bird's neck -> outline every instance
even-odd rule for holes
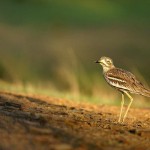
[[[113,65],[111,66],[103,66],[103,72],[105,73],[110,70],[116,67]]]

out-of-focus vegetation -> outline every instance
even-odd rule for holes
[[[146,1],[114,1],[104,0],[100,1],[96,0],[80,1],[74,1],[64,0],[60,1],[44,0],[1,0],[0,3],[0,77],[2,81],[0,88],[2,90],[16,90],[30,93],[34,93],[42,91],[43,94],[48,94],[56,93],[62,95],[68,93],[77,99],[83,99],[83,95],[88,99],[95,101],[99,98],[108,101],[112,100],[116,101],[117,96],[113,90],[107,85],[102,77],[102,69],[93,62],[103,55],[113,58],[114,62],[117,67],[121,67],[131,71],[139,77],[144,82],[150,82],[149,78],[150,74],[149,66],[150,62],[149,58],[150,54],[150,32],[149,28],[150,24],[150,2]],[[5,84],[6,81],[10,83]]]
[[[109,26],[111,24],[115,23],[122,24],[135,23],[137,26],[145,24],[150,23],[149,16],[149,7],[150,1],[137,1],[133,0],[133,1],[128,0],[124,1],[120,1],[100,0],[102,1],[96,0],[89,0],[85,1],[73,0],[72,1],[66,0],[58,1],[60,0],[10,0],[4,1],[6,0],[1,0],[0,5],[0,12],[1,21],[17,25],[34,25],[40,27],[41,25],[60,26],[62,27],[67,25],[76,27],[77,26],[89,26],[93,25],[94,26],[105,25]]]

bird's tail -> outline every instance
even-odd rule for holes
[[[150,97],[150,89],[147,89],[145,88],[141,90],[140,93],[142,95],[148,97]]]

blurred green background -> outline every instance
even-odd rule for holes
[[[108,86],[105,82],[102,76],[102,68],[93,62],[103,56],[108,56],[112,58],[116,66],[126,69],[136,74],[141,81],[146,84],[150,82],[150,43],[150,1],[132,1],[128,0],[124,1],[96,0],[88,0],[84,1],[74,0],[71,1],[67,0],[0,0],[0,83],[0,90],[31,93],[38,93],[47,95],[74,99],[79,100],[87,100],[99,103],[120,104],[120,100],[116,102],[120,95]],[[141,96],[142,102],[145,100]],[[141,101],[139,101],[139,105],[141,105]]]

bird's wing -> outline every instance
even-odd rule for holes
[[[113,68],[115,69],[112,69],[106,72],[104,76],[105,76],[106,81],[111,85],[123,91],[123,90],[128,91],[132,93],[135,93],[140,94],[141,87],[143,89],[145,88],[141,82],[137,80],[135,76],[131,73],[122,69],[118,68]]]

